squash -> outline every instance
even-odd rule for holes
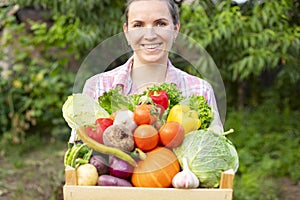
[[[146,159],[139,161],[137,167],[135,167],[131,179],[132,184],[136,187],[147,187],[166,188],[172,186],[172,179],[180,170],[180,166],[178,160],[176,156],[170,149],[163,147],[157,147],[151,151],[146,153]]]

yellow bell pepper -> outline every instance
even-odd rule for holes
[[[174,121],[179,123],[183,126],[185,133],[185,134],[195,130],[199,129],[201,125],[201,120],[200,120],[196,111],[191,109],[190,108],[188,105],[176,104],[178,105],[173,106],[170,111],[167,118],[167,122]]]

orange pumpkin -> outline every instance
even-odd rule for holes
[[[138,166],[134,170],[131,180],[132,184],[136,187],[152,187],[165,188],[170,187],[172,183],[172,179],[180,170],[179,162],[176,156],[170,149],[163,147],[158,147],[151,151],[146,153],[147,156],[146,159],[138,162]]]

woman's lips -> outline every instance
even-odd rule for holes
[[[145,49],[149,51],[154,51],[158,49],[162,44],[163,43],[157,43],[155,44],[142,44],[141,46]]]

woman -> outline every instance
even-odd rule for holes
[[[203,95],[214,110],[214,123],[223,129],[219,115],[213,90],[210,84],[202,79],[191,75],[174,67],[168,57],[170,49],[178,34],[180,27],[179,15],[176,5],[173,0],[128,0],[125,12],[126,21],[123,26],[123,29],[127,40],[133,51],[133,56],[124,64],[110,71],[98,74],[87,80],[84,87],[83,92],[96,99],[105,92],[117,86],[121,86],[122,92],[126,95],[141,92],[148,86],[152,84],[165,82],[174,84],[182,91],[184,96],[188,96],[192,94]]]

